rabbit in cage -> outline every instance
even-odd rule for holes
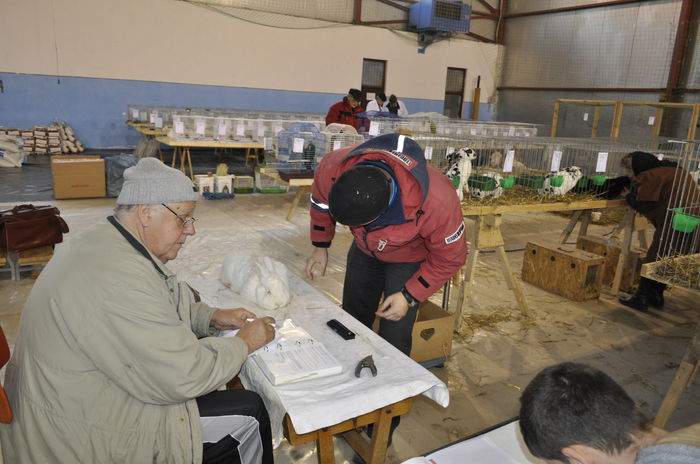
[[[583,176],[581,169],[576,166],[570,166],[563,170],[552,173],[546,175],[544,180],[543,187],[538,190],[539,194],[552,195],[562,195],[567,193],[574,188]]]
[[[477,154],[475,150],[467,147],[464,147],[446,155],[449,166],[445,172],[446,176],[455,183],[454,179],[459,178],[459,184],[455,186],[460,201],[462,201],[464,196],[464,192],[469,192],[468,179],[471,174],[472,168],[472,161],[477,160]]]

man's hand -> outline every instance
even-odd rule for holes
[[[243,339],[248,346],[248,352],[250,353],[264,346],[275,338],[275,329],[273,325],[275,321],[272,317],[266,316],[247,323],[240,329],[236,336]]]
[[[319,264],[320,271],[322,276],[326,276],[325,275],[328,259],[328,249],[320,247],[315,247],[310,256],[307,258],[306,263],[305,270],[307,278],[313,280],[314,275],[313,273],[313,269],[316,264]]]
[[[406,314],[408,312],[409,306],[408,302],[401,292],[397,292],[385,298],[376,315],[382,318],[392,321],[400,321]]]
[[[241,328],[246,323],[246,319],[256,319],[257,317],[255,314],[243,308],[235,308],[237,309],[222,310],[218,310],[214,313],[210,322],[210,326],[215,328],[218,330],[231,330]]]

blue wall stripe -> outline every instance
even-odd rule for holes
[[[4,91],[0,95],[0,124],[7,127],[30,128],[36,125],[46,125],[57,119],[70,124],[84,145],[91,148],[124,147],[133,147],[138,139],[138,133],[125,124],[127,104],[141,104],[163,106],[181,106],[312,112],[326,112],[329,106],[341,99],[339,94],[247,88],[96,78],[64,77],[30,74],[0,73]],[[402,98],[411,112],[443,112],[443,101],[437,100]],[[480,120],[491,120],[491,105],[480,104]],[[472,103],[465,103],[464,117],[471,116]]]

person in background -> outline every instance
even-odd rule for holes
[[[682,206],[697,205],[700,201],[700,193],[695,182],[687,171],[677,166],[675,162],[660,160],[654,155],[646,152],[636,151],[625,156],[621,161],[621,166],[628,171],[628,175],[632,180],[632,190],[624,190],[625,200],[633,209],[647,218],[656,229],[644,262],[649,263],[667,255],[687,254],[697,252],[698,244],[693,234],[675,231],[671,228],[672,215],[667,215],[668,211]],[[638,289],[633,296],[619,299],[622,304],[640,311],[647,311],[649,306],[663,308],[665,284],[641,276]],[[700,212],[686,211],[696,216]],[[662,240],[664,249],[660,250]]]
[[[372,101],[368,102],[366,110],[367,112],[371,111],[382,112],[386,112],[388,111],[385,105],[387,98],[384,93],[377,93]]]
[[[326,116],[326,125],[337,123],[349,125],[359,129],[361,125],[361,120],[355,115],[358,113],[363,113],[365,110],[360,104],[362,97],[361,91],[352,87],[341,102],[336,103],[330,107]]]
[[[154,158],[144,158],[124,172],[124,181],[113,216],[59,247],[35,283],[24,308],[17,342],[6,372],[5,386],[14,416],[11,424],[0,424],[0,435],[5,462],[18,464],[59,462],[92,463],[184,463],[217,462],[273,463],[270,419],[259,395],[245,390],[216,391],[236,375],[249,354],[274,339],[273,318],[259,318],[245,309],[216,309],[194,301],[190,290],[165,265],[175,258],[189,236],[195,235],[194,213],[198,197],[189,178]],[[217,337],[220,330],[240,328],[236,337]],[[208,423],[203,433],[200,417]]]
[[[393,94],[389,96],[389,100],[386,106],[389,112],[398,115],[396,116],[404,117],[408,115],[408,111],[406,106],[404,102],[400,100]]]
[[[655,427],[638,411],[634,402],[619,384],[603,372],[587,365],[567,362],[548,367],[537,374],[525,389],[520,399],[520,428],[526,445],[532,454],[551,463],[612,464],[688,464],[700,462],[700,423],[669,433]]]

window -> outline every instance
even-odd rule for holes
[[[363,61],[362,84],[361,89],[363,101],[362,104],[366,108],[367,101],[373,99],[375,94],[385,91],[385,80],[386,60],[364,59]]]
[[[466,69],[460,68],[455,68],[447,67],[447,73],[445,91],[444,110],[444,114],[451,118],[462,118],[462,113],[464,87],[466,76]]]

